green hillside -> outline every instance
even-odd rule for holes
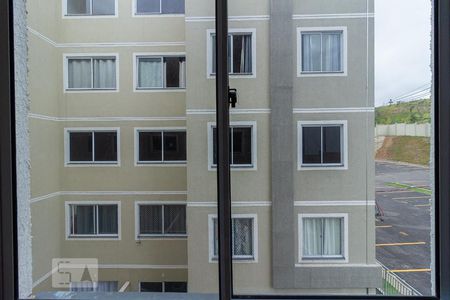
[[[430,114],[431,110],[431,99],[424,99],[422,100],[418,100],[407,102],[402,102],[385,106],[377,107],[375,110],[375,118],[376,124],[384,124],[407,123],[429,123],[431,120]]]

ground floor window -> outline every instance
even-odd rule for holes
[[[187,291],[187,282],[140,282],[140,292],[157,292],[178,293],[186,293]]]

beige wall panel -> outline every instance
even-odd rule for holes
[[[269,15],[270,3],[268,0],[258,1],[256,6],[253,1],[248,1],[230,0],[228,6],[229,4],[229,16],[241,16],[264,15]],[[209,1],[205,0],[190,0],[186,2],[186,17],[201,16],[215,16],[215,9],[214,2]]]

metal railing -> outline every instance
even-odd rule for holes
[[[382,271],[383,287],[379,290],[380,294],[394,296],[392,295],[413,296],[422,296],[422,294],[397,275],[389,270],[388,268],[379,262],[378,263],[382,266]]]

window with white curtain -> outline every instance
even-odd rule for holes
[[[136,56],[137,70],[136,90],[157,89],[184,89],[186,86],[186,59],[182,56]]]
[[[116,82],[117,77],[116,70],[116,57],[90,57],[84,56],[82,57],[67,57],[67,75],[66,90],[116,90],[117,83]]]
[[[325,217],[303,216],[300,221],[301,254],[301,259],[313,259],[317,258],[322,259],[344,258],[345,254],[344,251],[344,217]]]
[[[253,74],[253,34],[248,32],[231,32],[228,37],[228,70],[230,75],[249,75]],[[211,56],[212,60],[211,65],[211,69],[210,71],[212,75],[216,73],[216,38],[215,33],[212,32],[210,42],[211,40]]]
[[[101,16],[116,15],[116,0],[64,0],[66,5],[66,16],[88,16],[93,15]]]
[[[162,205],[138,203],[137,206],[137,237],[139,238],[143,237],[162,236],[186,236],[186,205],[178,204],[167,204]]]
[[[185,10],[185,0],[135,0],[135,14],[138,15],[164,14],[184,14]]]
[[[237,216],[232,218],[232,251],[233,259],[242,260],[251,260],[255,259],[255,247],[254,243],[255,239],[255,217],[239,217]],[[218,258],[218,227],[217,218],[215,217],[211,219],[212,221],[212,225],[211,223],[213,236],[212,245],[209,246],[212,247],[212,259],[215,260]]]
[[[344,71],[343,64],[343,31],[312,31],[310,32],[306,31],[301,33],[301,73],[338,73]]]
[[[81,203],[68,203],[69,215],[69,237],[73,238],[96,237],[117,238],[119,234],[118,215],[118,204],[109,204],[111,203],[103,204]]]

